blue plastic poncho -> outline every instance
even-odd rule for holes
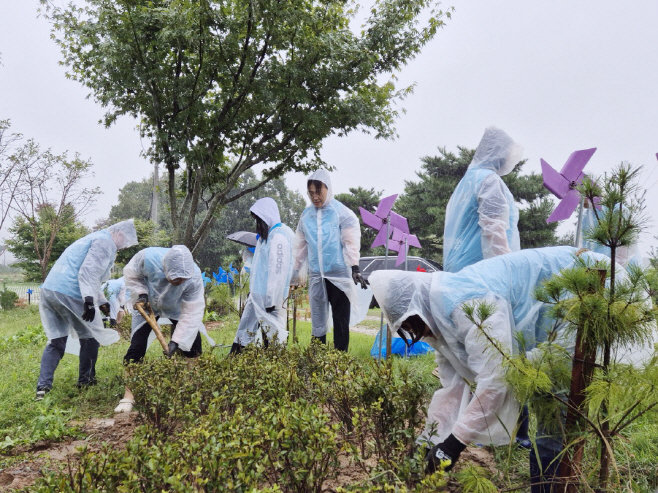
[[[351,210],[333,198],[333,191],[329,174],[326,170],[318,170],[309,177],[308,181],[317,180],[325,184],[328,190],[324,205],[318,208],[312,205],[304,209],[297,228],[293,256],[295,260],[294,277],[301,282],[308,273],[308,286],[312,324],[312,336],[320,337],[326,334],[330,325],[330,309],[324,280],[326,279],[345,293],[349,299],[351,308],[350,325],[354,325],[365,318],[372,295],[370,290],[357,289],[351,275],[351,266],[359,266],[361,233],[359,220]]]
[[[438,435],[431,439],[437,444],[451,433],[465,443],[478,443],[500,445],[508,443],[516,425],[519,411],[518,405],[504,380],[504,367],[501,354],[490,350],[488,341],[462,311],[463,303],[485,301],[496,306],[496,311],[487,321],[488,333],[510,353],[516,350],[514,333],[521,330],[527,342],[544,339],[539,332],[545,327],[541,318],[543,304],[533,298],[534,289],[545,279],[573,265],[576,247],[549,247],[540,249],[529,249],[485,260],[467,267],[456,273],[439,272],[423,273],[392,271],[375,271],[369,278],[375,296],[393,330],[397,330],[402,322],[413,315],[419,315],[431,329],[433,336],[423,340],[435,348],[442,387],[435,393],[429,408],[425,437],[431,425],[436,425]],[[587,257],[609,264],[609,259],[602,255],[586,251]],[[471,394],[470,384],[476,384],[475,392]]]
[[[520,239],[517,225],[519,214],[514,198],[501,178],[511,172],[522,156],[522,148],[517,144],[503,131],[495,127],[488,127],[485,132],[466,173],[455,189],[447,206],[444,233],[443,267],[446,272],[457,272],[467,266],[482,260],[520,249]]]
[[[288,334],[286,329],[287,313],[286,301],[288,297],[292,272],[292,246],[294,239],[294,234],[288,226],[282,223],[276,201],[268,197],[258,200],[249,210],[262,219],[269,228],[267,241],[259,238],[250,266],[250,294],[240,321],[234,342],[243,346],[262,339],[263,332],[271,341],[275,336],[281,342],[286,342]],[[273,312],[268,313],[265,308],[276,307]]]
[[[122,277],[117,279],[112,279],[103,284],[102,289],[110,306],[110,318],[116,320],[119,312],[124,310],[124,304],[126,300],[126,293],[124,279]]]
[[[194,261],[188,248],[182,245],[176,245],[171,248],[149,247],[137,253],[124,268],[125,288],[130,291],[130,306],[135,303],[140,294],[148,294],[150,304],[156,316],[177,320],[178,324],[171,340],[177,343],[182,351],[189,351],[199,331],[205,335],[212,346],[215,342],[208,336],[203,321],[205,305],[203,282],[200,269]],[[133,311],[131,337],[145,322],[140,313]],[[174,287],[168,280],[185,279],[182,284]]]
[[[102,283],[109,278],[111,268],[115,260],[117,251],[137,244],[137,237],[132,218],[90,234],[76,241],[65,250],[55,263],[42,286],[39,305],[42,323],[49,339],[59,338],[71,335],[67,342],[67,352],[78,355],[79,345],[71,339],[81,339],[94,338],[102,345],[109,345],[119,340],[119,335],[115,330],[103,328],[101,315],[98,309],[93,322],[82,321],[83,301],[84,297],[92,297],[97,306],[107,301],[101,289]]]

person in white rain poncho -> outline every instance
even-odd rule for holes
[[[109,304],[109,324],[110,328],[114,328],[117,324],[121,322],[126,310],[124,305],[126,301],[126,292],[124,279],[122,277],[117,279],[111,279],[102,285],[102,290]]]
[[[286,301],[288,296],[292,271],[292,243],[295,235],[288,226],[282,223],[276,202],[270,197],[259,199],[250,209],[256,221],[256,227],[259,238],[250,267],[250,293],[230,353],[237,353],[249,343],[262,340],[266,344],[276,337],[279,342],[286,343],[288,334],[286,327],[287,314]]]
[[[189,249],[182,245],[176,245],[171,248],[149,247],[137,253],[126,266],[123,271],[126,288],[130,293],[130,304],[143,303],[146,310],[150,307],[158,320],[161,317],[170,319],[172,324],[172,334],[166,355],[170,357],[179,352],[188,357],[198,357],[202,352],[200,333],[205,334],[212,346],[214,343],[207,334],[203,321],[205,306],[203,282],[200,269],[195,263]],[[131,327],[131,344],[124,358],[124,364],[140,362],[144,357],[148,347],[152,330],[150,326],[138,312],[134,310]],[[135,398],[127,387],[126,392],[114,412],[130,412]]]
[[[101,284],[108,279],[118,251],[137,244],[137,235],[132,219],[90,234],[76,241],[67,248],[54,264],[41,288],[39,306],[42,324],[48,338],[48,343],[43,353],[37,388],[36,398],[41,400],[52,387],[55,371],[65,351],[79,354],[79,370],[78,387],[96,384],[95,369],[99,345],[109,345],[119,340],[119,334],[114,330],[104,328],[101,317],[98,313],[99,308],[109,315],[109,305],[101,289]]]
[[[363,289],[367,289],[367,283],[362,277],[358,267],[361,234],[359,221],[353,212],[334,198],[329,173],[325,170],[318,170],[309,177],[307,184],[308,193],[312,204],[303,211],[297,228],[293,255],[295,262],[293,270],[293,284],[303,283],[307,273],[312,325],[312,336],[326,343],[326,336],[329,326],[328,320],[331,309],[334,331],[334,348],[347,352],[349,344],[349,326],[365,318],[371,295],[360,297],[355,286],[359,284]]]
[[[467,266],[484,259],[490,258],[520,249],[520,239],[517,225],[519,214],[511,193],[501,178],[511,172],[522,156],[522,147],[517,144],[502,130],[495,127],[488,127],[476,150],[474,157],[466,173],[455,189],[447,205],[444,232],[444,240],[443,267],[446,272],[457,272]]]
[[[442,388],[436,391],[431,401],[423,439],[429,439],[434,445],[425,456],[430,470],[434,470],[442,460],[449,460],[452,467],[467,444],[474,443],[500,445],[509,443],[516,429],[519,406],[504,380],[504,369],[500,353],[490,349],[488,341],[468,318],[462,308],[464,303],[488,302],[497,308],[486,322],[489,334],[509,353],[515,351],[514,335],[518,331],[522,333],[528,350],[546,339],[550,321],[544,319],[545,305],[532,296],[539,283],[575,264],[576,247],[549,247],[519,251],[479,262],[456,273],[438,272],[432,274],[394,271],[376,271],[369,278],[375,296],[393,330],[404,329],[415,340],[423,339],[435,349]],[[539,457],[546,475],[555,470],[558,461],[554,461],[561,449],[561,442],[551,438],[544,440],[537,438]],[[587,261],[600,261],[609,266],[609,258],[597,253],[584,252]],[[530,451],[531,471],[536,474],[538,461],[534,449]],[[437,435],[428,436],[434,426]],[[533,481],[538,482],[540,478],[533,474]],[[471,385],[476,389],[471,393]]]

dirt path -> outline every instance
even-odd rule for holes
[[[138,412],[123,414],[118,414],[113,418],[94,418],[84,423],[76,422],[70,422],[72,426],[80,426],[83,433],[87,435],[85,439],[73,439],[57,442],[41,441],[26,447],[18,447],[10,453],[14,456],[24,455],[24,459],[16,463],[0,472],[0,492],[30,487],[42,474],[41,470],[59,470],[66,466],[70,460],[80,453],[80,449],[86,446],[92,450],[98,450],[103,443],[110,443],[115,447],[121,447],[132,437],[135,428],[139,423]]]

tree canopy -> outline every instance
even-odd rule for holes
[[[458,153],[449,152],[445,147],[439,147],[439,156],[422,158],[421,171],[417,173],[419,181],[405,181],[405,190],[396,203],[396,210],[408,219],[411,232],[417,235],[423,247],[422,256],[442,262],[443,236],[446,206],[455,188],[465,173],[476,150],[458,146]],[[525,176],[520,173],[526,161],[522,161],[517,164],[512,172],[503,178],[520,207],[519,228],[522,248],[535,248],[559,243],[555,233],[557,223],[547,224],[546,220],[552,211],[555,204],[548,198],[549,193],[543,186],[541,176],[534,173]]]
[[[108,126],[125,114],[139,119],[142,137],[151,141],[147,156],[166,167],[173,240],[197,250],[217,217],[216,211],[291,170],[309,172],[323,164],[320,154],[323,139],[332,134],[344,135],[358,128],[386,139],[394,134],[393,124],[398,113],[394,104],[411,91],[411,87],[395,88],[395,75],[432,39],[450,13],[439,10],[437,0],[377,0],[360,31],[351,30],[358,5],[340,0],[231,0],[183,0],[175,2],[160,0],[87,0],[81,8],[72,3],[62,9],[42,0],[71,77],[90,89],[94,99],[108,109],[102,122]],[[260,181],[246,188],[242,175],[258,164],[265,167]],[[185,175],[180,187],[176,187],[176,173],[182,169]]]

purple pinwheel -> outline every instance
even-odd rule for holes
[[[386,245],[386,240],[390,237],[391,231],[388,225],[406,232],[409,232],[407,221],[404,217],[392,211],[392,207],[398,195],[396,194],[381,200],[374,214],[359,206],[359,208],[362,219],[365,225],[375,229],[378,233],[370,248]]]
[[[409,247],[412,246],[417,248],[421,248],[421,244],[416,236],[400,230],[394,227],[392,237],[388,242],[388,248],[398,252],[396,263],[396,267],[402,264],[406,259]]]
[[[547,223],[563,220],[571,216],[581,200],[581,196],[576,187],[581,183],[584,176],[583,170],[586,165],[597,148],[588,149],[575,151],[570,155],[559,173],[554,169],[545,161],[541,159],[541,163],[544,186],[556,196],[561,201],[547,220]]]

